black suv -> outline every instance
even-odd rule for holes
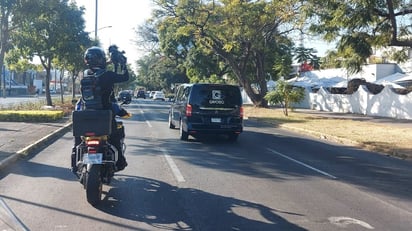
[[[120,101],[125,104],[130,104],[132,99],[132,96],[130,92],[126,90],[122,91],[121,91],[118,96],[118,101]]]
[[[181,140],[188,140],[189,135],[195,136],[199,134],[223,134],[228,136],[229,140],[236,141],[239,135],[243,130],[243,118],[242,97],[238,86],[223,84],[182,84],[177,89],[176,94],[170,108],[169,115],[169,128],[179,127]]]
[[[143,90],[138,90],[137,95],[136,93],[136,98],[141,98],[146,99],[146,92]]]

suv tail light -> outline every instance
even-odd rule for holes
[[[239,110],[240,112],[240,117],[243,118],[244,114],[244,108],[241,106]]]
[[[192,116],[192,105],[188,104],[186,106],[186,116],[188,117]]]

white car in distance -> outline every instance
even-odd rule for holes
[[[165,94],[161,91],[156,91],[153,95],[153,100],[158,100],[165,101]]]

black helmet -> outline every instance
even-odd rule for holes
[[[106,66],[106,56],[104,50],[99,47],[95,46],[94,46],[87,49],[84,55],[84,60],[86,64],[89,68],[103,68],[103,70]]]

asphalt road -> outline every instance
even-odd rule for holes
[[[72,137],[70,132],[37,154],[16,163],[1,172],[0,187],[1,203],[0,216],[4,225],[3,230],[112,230],[313,230],[412,230],[412,167],[411,163],[337,144],[329,143],[251,121],[245,121],[245,131],[241,134],[237,143],[230,143],[215,137],[199,140],[191,139],[187,142],[178,140],[178,130],[168,129],[168,103],[138,99],[126,107],[134,116],[124,122],[126,127],[127,159],[130,165],[123,171],[118,173],[110,186],[105,186],[104,201],[97,207],[90,206],[85,199],[85,192],[74,176],[68,170]]]

